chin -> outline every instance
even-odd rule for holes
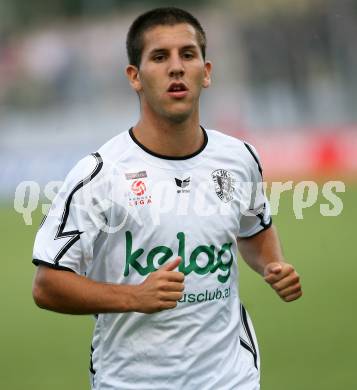
[[[193,114],[194,110],[192,106],[190,104],[189,108],[186,104],[185,106],[172,108],[171,110],[165,110],[163,114],[166,118],[174,123],[182,123],[189,119],[192,114]]]
[[[172,122],[175,123],[181,123],[185,122],[191,115],[192,113],[191,111],[189,112],[185,111],[183,112],[167,113],[166,117]]]

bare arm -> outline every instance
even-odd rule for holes
[[[266,282],[270,284],[280,297],[285,301],[292,301],[299,298],[302,294],[300,278],[294,267],[290,264],[286,263],[283,255],[276,228],[273,226],[266,230],[250,238],[238,238],[238,244],[239,250],[243,258],[251,268],[263,276]]]
[[[271,226],[271,227],[250,238],[238,238],[238,247],[243,259],[247,262],[250,267],[263,276],[265,268],[269,263],[273,262],[284,263],[284,258],[278,236],[275,226]]]
[[[144,282],[138,285],[126,285],[97,282],[69,271],[57,270],[42,265],[38,267],[34,280],[32,293],[35,303],[41,308],[58,312],[70,314],[91,314],[111,312],[129,312],[134,311],[148,313],[174,308],[182,296],[184,275],[180,272],[173,271],[182,260],[178,258],[146,277]]]

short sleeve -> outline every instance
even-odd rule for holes
[[[33,261],[35,265],[43,264],[53,268],[72,271],[84,275],[93,257],[93,244],[100,232],[101,220],[101,215],[95,208],[99,185],[98,181],[103,165],[103,161],[99,153],[95,153],[84,158],[74,167],[65,180],[63,185],[53,201],[47,216],[43,221],[36,235],[33,252]]]
[[[246,191],[248,199],[247,203],[247,207],[241,210],[239,237],[242,238],[249,238],[267,229],[272,225],[272,221],[269,202],[266,196],[263,183],[263,176],[262,169],[259,157],[254,147],[248,143],[244,143],[246,149],[249,154],[248,157],[248,165],[250,172],[249,177],[250,175],[251,180],[246,187],[247,191]]]

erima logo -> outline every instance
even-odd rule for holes
[[[181,189],[179,189],[178,188],[177,193],[187,193],[191,191],[187,188],[190,184],[190,177],[189,177],[183,180],[176,178],[175,177],[176,186]]]

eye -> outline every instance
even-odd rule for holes
[[[155,62],[162,62],[165,58],[164,54],[158,54],[154,56],[153,59]]]
[[[183,53],[183,58],[186,59],[190,59],[194,58],[194,53],[191,52],[191,51],[187,51]]]

